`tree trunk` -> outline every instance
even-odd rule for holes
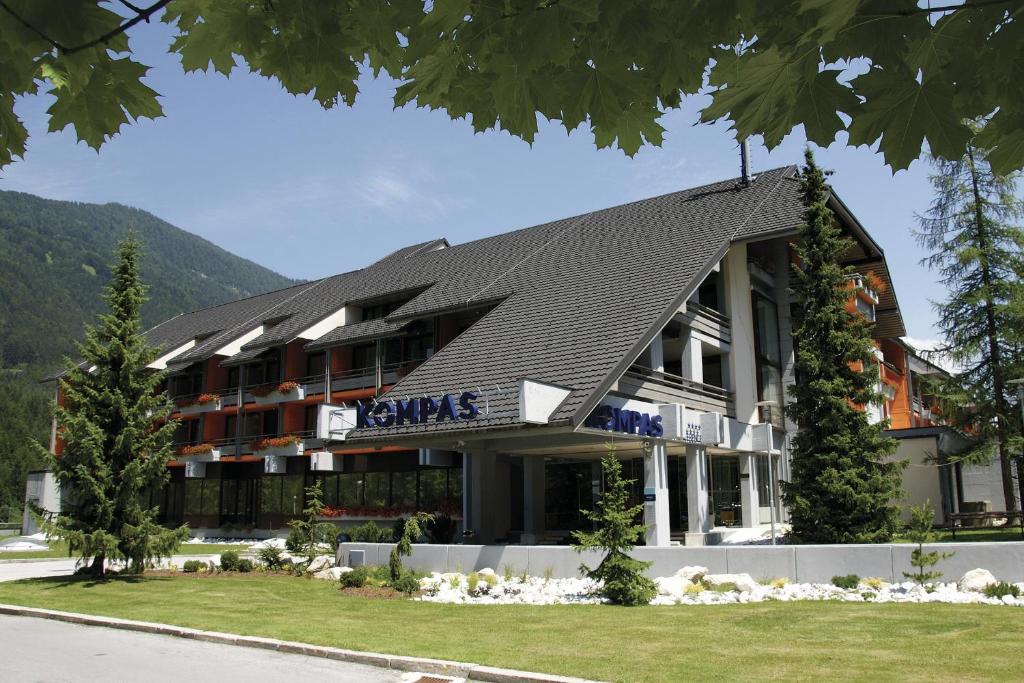
[[[95,578],[105,578],[105,557],[102,553],[95,556],[91,565],[90,571]]]
[[[1008,443],[1009,439],[1007,418],[1008,408],[1005,398],[1005,390],[997,323],[995,316],[995,305],[992,292],[992,282],[988,256],[990,247],[982,209],[982,202],[975,163],[973,146],[968,144],[967,151],[968,166],[971,177],[978,248],[983,287],[986,333],[989,349],[989,359],[992,369],[994,398],[997,412],[997,436],[1003,492],[1007,511],[1017,510],[1016,493],[1013,478],[1012,462]]]

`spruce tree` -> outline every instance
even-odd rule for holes
[[[1017,510],[1012,461],[1020,452],[1020,409],[1008,380],[1024,376],[1024,229],[1018,224],[1024,213],[1024,203],[1015,196],[1017,176],[1001,176],[993,173],[982,151],[970,144],[962,158],[951,161],[933,159],[936,170],[931,179],[936,195],[926,216],[918,217],[920,229],[916,234],[920,244],[933,253],[922,262],[938,271],[948,292],[945,300],[934,303],[943,344],[933,352],[948,357],[958,368],[957,374],[938,387],[944,414],[950,422],[978,436],[975,447],[961,456],[967,462],[986,465],[998,456],[1006,510]],[[1024,481],[1019,481],[1021,496],[1024,500]]]
[[[633,606],[647,604],[655,597],[657,590],[654,582],[642,573],[652,564],[628,556],[635,542],[645,531],[645,525],[635,523],[636,518],[642,513],[643,504],[629,506],[630,489],[633,481],[622,478],[621,465],[615,455],[614,445],[609,445],[608,452],[602,459],[604,486],[595,510],[581,510],[582,514],[596,525],[594,532],[574,531],[573,536],[576,542],[573,548],[578,552],[589,549],[597,549],[607,551],[599,566],[593,569],[581,564],[580,570],[589,578],[603,582],[602,595],[614,604]]]
[[[166,394],[158,391],[163,375],[146,367],[158,357],[158,351],[148,346],[140,331],[140,309],[145,299],[145,289],[139,274],[140,243],[130,234],[118,247],[112,282],[107,286],[105,299],[110,311],[99,316],[97,325],[87,327],[84,342],[78,345],[81,363],[66,361],[67,372],[60,382],[63,402],[56,407],[59,435],[65,445],[59,457],[39,446],[63,493],[62,513],[45,526],[49,532],[66,541],[71,552],[81,554],[81,561],[95,577],[104,577],[108,560],[124,561],[127,571],[141,572],[150,559],[169,556],[188,535],[188,526],[168,530],[156,522],[159,510],[148,506],[147,493],[164,486],[170,476],[165,464],[172,458],[171,447],[176,422],[169,420],[171,406]]]
[[[826,202],[828,193],[825,177],[808,149],[801,178],[804,218],[795,247],[799,262],[794,267],[793,299],[797,302],[794,318],[795,368],[797,383],[790,388],[795,401],[787,407],[788,414],[799,426],[793,442],[790,481],[782,483],[783,499],[790,511],[792,527],[790,538],[797,543],[843,543],[887,541],[897,528],[898,509],[894,503],[900,497],[902,464],[890,461],[896,442],[883,434],[885,424],[871,424],[865,406],[882,401],[877,388],[879,378],[871,332],[872,323],[860,314],[848,310],[851,271],[840,262],[852,244],[843,234]]]

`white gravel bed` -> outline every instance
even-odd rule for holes
[[[982,592],[985,586],[997,581],[986,570],[971,570],[958,582],[939,582],[922,585],[912,582],[890,583],[876,579],[863,579],[856,588],[848,589],[822,583],[791,583],[779,578],[767,584],[757,583],[748,574],[712,575],[704,567],[684,567],[675,576],[655,578],[658,592],[651,605],[709,605],[804,600],[885,603],[927,603],[978,604],[1024,606],[1024,583],[1017,584],[1022,596],[988,597]],[[421,579],[422,601],[457,604],[598,604],[604,602],[599,593],[600,584],[585,578],[546,579],[537,577],[501,577],[489,568],[476,573],[475,588],[470,592],[470,577],[460,573],[436,573]]]

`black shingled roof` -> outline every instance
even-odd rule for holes
[[[246,356],[295,339],[299,333],[349,304],[387,298],[401,292],[420,292],[386,318],[337,328],[307,345],[308,350],[391,334],[414,318],[497,303],[495,308],[393,387],[391,396],[439,395],[484,387],[497,390],[509,400],[519,379],[531,379],[573,389],[552,420],[579,422],[677,310],[733,242],[792,233],[800,223],[802,211],[795,166],[763,171],[749,187],[732,179],[453,246],[438,239],[400,249],[365,268],[171,319],[149,331],[149,340],[169,350],[197,336],[213,335],[176,361],[196,362],[211,357],[214,351],[271,318],[281,321],[242,348]],[[439,428],[433,425],[414,425],[387,431],[389,436]],[[515,421],[503,408],[489,422],[506,426]],[[377,431],[352,438],[380,438]]]

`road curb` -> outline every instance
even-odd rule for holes
[[[493,683],[597,683],[586,679],[498,668],[463,662],[367,652],[260,637],[201,630],[164,624],[13,605],[0,604],[0,614],[48,619],[88,626],[96,626],[170,636],[221,644],[272,650],[287,653],[318,657],[390,669],[463,677],[469,680]]]

